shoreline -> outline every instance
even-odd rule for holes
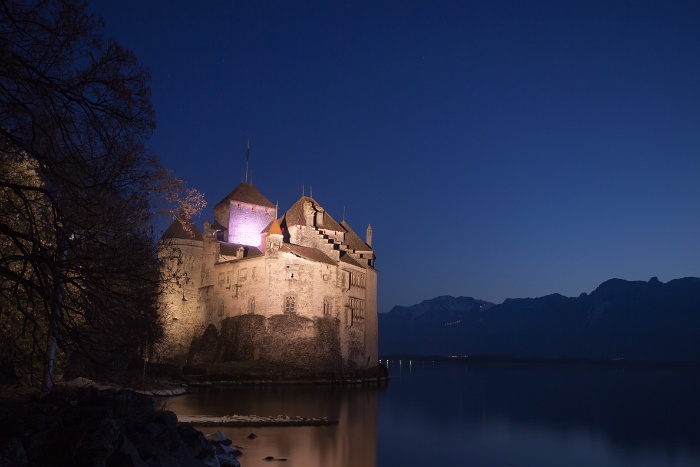
[[[279,415],[275,417],[251,415],[233,415],[219,416],[197,415],[177,415],[179,424],[188,424],[196,427],[203,426],[248,427],[277,426],[330,426],[338,424],[338,420],[333,420],[326,417],[309,418],[301,417],[294,417]]]

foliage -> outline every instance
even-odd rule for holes
[[[26,374],[36,379],[38,365],[50,364],[51,354],[43,346],[54,337],[63,352],[80,352],[98,364],[117,366],[156,341],[162,334],[157,307],[159,284],[156,244],[151,226],[154,211],[196,213],[203,205],[202,195],[174,177],[144,145],[155,126],[147,70],[139,64],[132,52],[102,37],[102,21],[85,11],[85,3],[77,0],[20,1],[0,0],[0,217],[0,320],[3,342],[10,342],[14,353],[4,353],[2,367],[10,373]]]

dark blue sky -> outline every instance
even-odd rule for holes
[[[380,1],[246,1],[103,0],[91,2],[90,10],[105,17],[106,33],[134,51],[151,72],[158,127],[150,143],[165,165],[205,195],[209,204],[198,224],[213,217],[212,207],[240,183],[245,163],[245,142],[250,137],[252,182],[284,211],[297,200],[304,185],[338,222],[346,206],[346,220],[363,238],[367,224],[372,223],[379,276],[379,312],[444,294],[471,296],[499,303],[507,297],[533,297],[555,292],[574,297],[613,277],[638,280],[700,276],[700,2],[694,1]]]

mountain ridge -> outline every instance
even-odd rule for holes
[[[499,355],[523,358],[574,358],[607,360],[618,359],[662,361],[700,361],[700,343],[696,336],[700,335],[700,278],[691,277],[676,279],[664,283],[654,277],[647,281],[629,281],[615,278],[603,282],[592,292],[570,298],[556,293],[540,297],[507,299],[499,305],[469,297],[439,296],[411,306],[395,306],[387,313],[379,313],[379,342],[381,355]]]

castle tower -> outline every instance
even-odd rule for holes
[[[215,221],[214,226],[219,232],[217,239],[224,242],[249,246],[264,247],[261,243],[261,233],[275,217],[275,205],[270,201],[251,184],[242,183],[214,207],[214,215]]]
[[[198,306],[198,291],[201,285],[202,257],[204,239],[202,234],[187,215],[182,212],[164,233],[159,242],[158,256],[162,266],[162,274],[169,279],[164,283],[161,298],[163,307],[164,324],[167,337],[163,347],[160,351],[171,356],[179,357],[187,354],[194,332],[204,321]]]

